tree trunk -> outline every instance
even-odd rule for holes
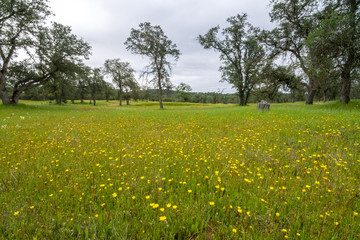
[[[17,90],[14,90],[13,95],[12,95],[10,103],[13,104],[18,104],[19,99],[20,97],[21,91]]]
[[[245,100],[243,91],[239,90],[239,104],[240,106],[244,106],[245,104]]]
[[[349,57],[346,63],[345,62],[345,66],[341,73],[341,93],[340,99],[341,103],[346,104],[348,104],[350,101],[351,81],[351,72],[352,66],[350,66],[354,63],[350,62],[355,59],[355,58],[354,54],[350,53],[349,52]]]
[[[97,99],[93,98],[93,103],[94,107],[96,104],[96,100]]]
[[[129,105],[129,99],[126,99],[126,105]]]
[[[306,104],[310,104],[309,105],[313,104],[314,98],[316,93],[317,85],[316,79],[312,77],[309,77],[309,84],[307,88],[308,88],[308,95],[306,100]]]
[[[308,95],[306,100],[306,104],[310,104],[309,105],[313,104],[314,97],[316,92],[317,91],[313,89],[309,89],[308,91]]]
[[[7,90],[5,84],[5,77],[1,71],[0,74],[0,96],[3,104],[7,105],[11,104],[10,98],[7,92]]]
[[[6,105],[11,104],[10,101],[10,99],[6,91],[5,89],[5,92],[2,88],[0,91],[0,95],[1,97],[2,103]]]
[[[160,109],[163,109],[162,94],[161,82],[160,79],[158,83],[159,87],[159,97]]]
[[[356,16],[357,12],[358,4],[356,0],[350,0],[350,12],[351,16],[349,26],[350,24],[351,38],[352,42],[351,40],[350,46],[347,46],[347,55],[348,57],[341,75],[342,81],[341,95],[340,98],[341,103],[347,104],[350,102],[351,80],[351,72],[354,66],[355,59],[356,55],[356,51],[355,47],[358,40],[356,38]]]
[[[247,91],[245,95],[245,99],[244,106],[246,106],[247,105],[251,90]]]
[[[122,106],[122,89],[120,86],[119,95],[119,105]]]
[[[85,102],[84,101],[82,97],[81,99],[81,103]]]
[[[340,100],[342,102],[340,103],[347,104],[350,102],[350,96],[351,84],[351,80],[349,79],[342,79],[342,84]]]

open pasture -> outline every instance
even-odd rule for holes
[[[272,104],[270,111],[258,111],[255,105],[240,107],[232,105],[210,105],[167,103],[164,110],[159,109],[158,104],[144,103],[119,107],[116,102],[100,102],[98,107],[85,104],[52,105],[45,102],[28,102],[24,105],[14,106],[0,106],[0,239],[100,239],[321,239],[360,239],[360,156],[359,152],[360,136],[360,101],[354,101],[345,106],[335,103],[320,103],[306,107],[304,103],[288,104]]]

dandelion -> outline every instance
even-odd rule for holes
[[[113,193],[112,195],[115,199],[117,197],[117,193]]]
[[[148,195],[144,198],[149,199],[150,199],[150,196]]]
[[[16,211],[16,213],[15,211],[13,215],[15,216],[19,215],[19,211]]]
[[[158,209],[162,212],[164,212],[165,209],[163,208]]]
[[[174,204],[173,209],[177,209],[177,205],[175,205]]]
[[[165,221],[166,220],[166,216],[160,216],[159,219],[161,221]]]
[[[280,213],[277,212],[276,215],[278,218],[280,215]]]
[[[95,214],[95,218],[98,218],[100,216],[97,214]]]
[[[233,233],[237,233],[237,229],[234,228],[232,229]]]
[[[159,206],[159,204],[153,204],[152,207],[154,209],[158,208]]]
[[[210,207],[211,206],[214,206],[215,204],[215,202],[209,202]]]
[[[171,203],[169,203],[165,206],[169,208],[171,207]]]
[[[34,209],[34,206],[32,206],[28,207],[32,210]]]
[[[353,214],[354,216],[358,216],[358,212],[354,211]]]
[[[189,188],[188,193],[191,193],[193,191],[190,189]]]

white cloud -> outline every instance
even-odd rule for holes
[[[270,28],[268,13],[270,9],[267,6],[270,0],[255,0],[250,2],[245,0],[130,0],[50,0],[50,6],[55,14],[52,20],[71,26],[75,34],[85,39],[93,48],[93,54],[87,65],[100,68],[106,59],[120,58],[124,61],[129,61],[138,74],[148,63],[146,58],[134,55],[127,51],[123,43],[129,35],[131,28],[137,28],[139,23],[147,21],[155,25],[160,25],[169,39],[176,43],[182,54],[173,71],[172,82],[176,85],[183,81],[192,86],[193,91],[207,92],[225,88],[225,92],[233,92],[229,84],[219,82],[221,74],[217,71],[220,65],[217,53],[211,50],[204,50],[196,40],[198,34],[204,34],[212,27],[219,25],[223,27],[226,23],[226,19],[239,13],[247,13],[249,22],[256,26],[264,28]]]

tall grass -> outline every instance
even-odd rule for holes
[[[360,168],[359,146],[360,142],[360,101],[347,106],[331,103],[308,106],[301,104],[273,104],[270,111],[257,111],[256,106],[240,107],[233,105],[207,105],[167,103],[164,110],[160,110],[157,104],[143,103],[119,107],[115,101],[108,103],[100,101],[98,107],[87,104],[70,104],[59,106],[41,102],[30,102],[17,106],[0,106],[0,237],[7,239],[64,239],[68,238],[91,239],[271,239],[360,239],[360,190],[359,186]]]

